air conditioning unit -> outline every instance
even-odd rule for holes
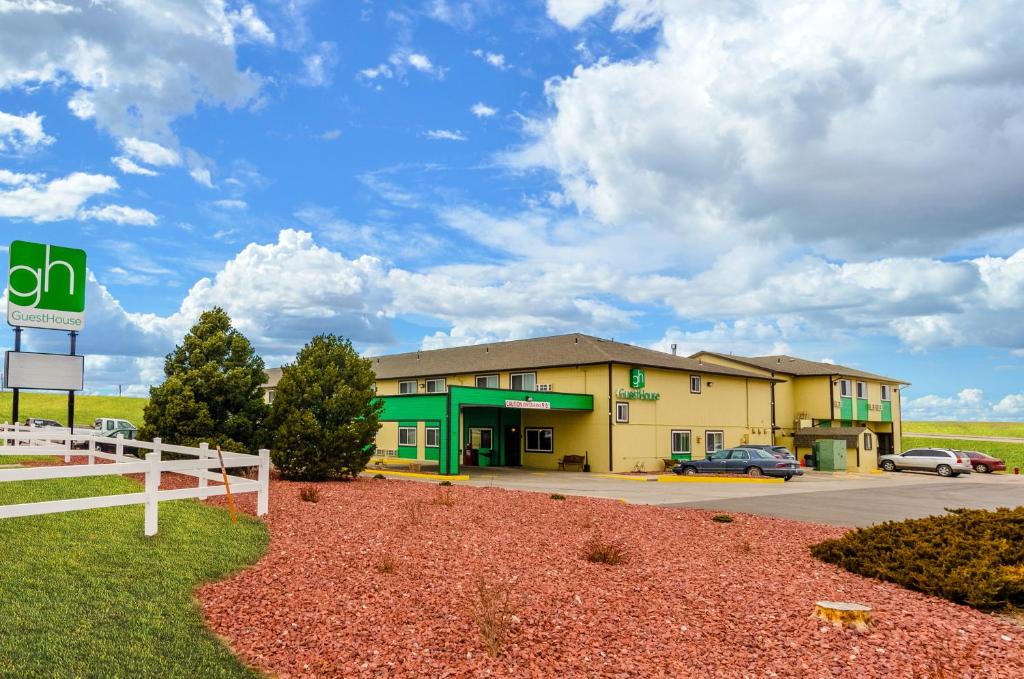
[[[536,384],[536,390],[540,392],[548,392],[552,391],[552,384]]]

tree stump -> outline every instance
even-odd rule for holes
[[[820,601],[816,603],[812,617],[827,621],[838,627],[849,627],[859,631],[865,631],[872,626],[871,609],[866,606],[853,603],[826,601]]]

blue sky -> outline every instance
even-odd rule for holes
[[[379,353],[579,331],[660,348],[790,354],[847,364],[909,380],[909,416],[1018,419],[1024,418],[1024,77],[1024,50],[1017,39],[1024,20],[1014,2],[901,4],[826,0],[808,7],[789,0],[702,4],[675,0],[438,0],[379,2],[177,0],[166,13],[149,2],[0,1],[0,225],[8,237],[86,248],[91,268],[88,327],[81,339],[91,391],[143,393],[159,377],[163,357],[204,307],[224,305],[271,365],[287,361],[314,332],[349,335],[366,352]],[[59,349],[66,339],[40,330],[28,334],[29,348]]]

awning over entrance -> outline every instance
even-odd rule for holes
[[[462,408],[494,408],[518,411],[531,410],[593,412],[593,396],[589,394],[552,392],[521,391],[460,386],[449,386],[448,392],[440,394],[418,394],[385,396],[379,397],[383,404],[380,421],[428,421],[437,423],[441,432],[439,470],[442,475],[459,474],[459,429]]]

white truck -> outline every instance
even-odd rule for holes
[[[82,427],[77,426],[73,429],[75,434],[89,435],[99,437],[106,437],[115,438],[120,434],[127,440],[135,440],[137,433],[137,427],[129,421],[116,418],[96,418],[92,428]],[[88,443],[81,441],[74,444],[74,448],[86,448]],[[104,447],[112,447],[109,445],[104,445]]]

